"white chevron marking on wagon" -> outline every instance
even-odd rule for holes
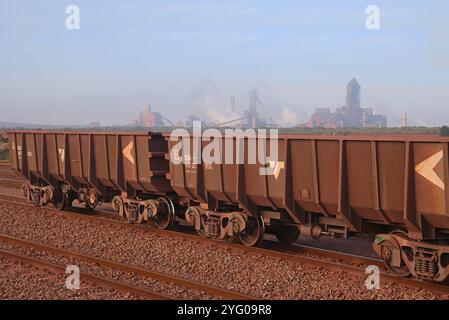
[[[441,150],[423,161],[415,166],[415,171],[426,179],[440,188],[445,190],[445,185],[443,180],[438,176],[434,170],[437,165],[443,157],[443,151]]]
[[[273,174],[276,180],[277,180],[280,173],[281,169],[284,169],[284,162],[282,161],[269,161],[269,166],[270,168],[274,168],[274,170]]]
[[[134,166],[135,162],[134,159],[132,155],[133,141],[131,141],[123,150],[123,154]]]

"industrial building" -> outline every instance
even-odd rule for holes
[[[151,111],[151,107],[152,106],[148,105],[140,112],[139,117],[136,123],[138,126],[147,127],[161,127],[164,125],[162,116],[160,113]]]
[[[371,108],[362,108],[360,100],[361,92],[361,86],[354,77],[347,85],[347,91],[346,102],[344,106],[340,108],[337,108],[335,112],[331,112],[329,108],[317,108],[310,118],[307,124],[308,127],[342,128],[345,127],[373,128],[381,128],[387,126],[387,119],[385,115],[374,114],[373,109]]]

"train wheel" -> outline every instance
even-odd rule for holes
[[[114,211],[122,216],[123,216],[123,202],[120,196],[115,196],[112,201],[111,204]]]
[[[96,191],[93,189],[89,189],[86,194],[85,197],[85,206],[87,209],[91,209],[91,210],[96,208],[98,204],[98,199]]]
[[[58,192],[53,201],[54,207],[58,210],[63,211],[68,206],[69,202],[69,198],[67,193],[59,192]]]
[[[262,217],[250,217],[247,222],[247,225],[244,231],[240,234],[239,233],[239,238],[242,244],[246,246],[254,246],[256,245],[262,240],[265,230],[264,222]]]
[[[300,234],[299,229],[295,226],[283,226],[278,228],[275,232],[276,237],[280,243],[289,244],[296,242]]]
[[[382,243],[381,254],[381,256],[387,268],[394,274],[399,277],[407,277],[411,275],[411,273],[408,268],[407,265],[401,265],[400,267],[394,266],[391,264],[391,260],[393,255],[392,250],[400,250],[399,244],[394,240],[386,240],[386,241]],[[405,233],[402,231],[394,231],[390,233],[393,234],[398,234]]]
[[[153,221],[155,227],[159,229],[165,229],[163,230],[169,229],[173,226],[175,218],[175,211],[173,203],[169,198],[165,197],[161,197],[157,199],[158,207],[157,214]]]

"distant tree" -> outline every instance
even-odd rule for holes
[[[447,126],[442,126],[440,130],[440,135],[443,136],[449,136],[449,127]]]
[[[9,158],[9,149],[8,149],[6,144],[0,144],[0,160],[8,160]]]

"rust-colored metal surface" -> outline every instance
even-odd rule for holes
[[[68,185],[74,192],[86,187],[93,188],[108,200],[113,196],[121,192],[133,195],[141,192],[156,193],[166,193],[172,191],[166,176],[168,168],[168,163],[164,158],[166,150],[166,144],[161,134],[142,132],[123,132],[117,133],[95,132],[85,132],[25,131],[7,131],[11,144],[11,167],[27,178],[32,184],[37,185],[43,182],[57,189],[61,184]]]
[[[199,202],[211,209],[216,209],[229,204],[242,208],[256,215],[264,210],[285,211],[293,222],[304,224],[318,214],[321,219],[329,218],[355,232],[362,232],[385,226],[393,228],[405,228],[413,239],[435,238],[449,231],[449,196],[447,186],[449,169],[448,152],[449,139],[436,136],[317,136],[285,135],[279,137],[279,147],[278,162],[272,165],[276,168],[273,175],[260,175],[258,170],[264,166],[257,164],[248,164],[248,157],[245,153],[245,164],[170,164],[171,184],[178,194]],[[223,163],[225,158],[225,138],[222,138],[220,151]],[[176,145],[177,141],[169,141],[170,149]],[[247,152],[248,138],[243,142]],[[202,151],[208,143],[202,142]]]
[[[42,206],[51,203],[61,211],[76,198],[91,210],[101,201],[112,202],[113,209],[130,223],[147,223],[159,229],[171,229],[176,216],[181,217],[203,237],[219,239],[237,239],[246,246],[255,246],[262,240],[264,233],[272,233],[282,243],[294,243],[299,235],[318,238],[323,234],[347,237],[355,233],[380,233],[384,236],[374,246],[391,270],[396,270],[399,275],[410,273],[416,276],[442,281],[449,275],[449,209],[449,195],[447,185],[449,178],[448,138],[436,136],[415,135],[343,136],[305,135],[279,135],[277,159],[263,162],[270,153],[271,143],[266,140],[266,150],[259,150],[261,144],[253,138],[221,137],[199,142],[199,154],[188,153],[179,150],[179,141],[171,141],[170,133],[142,132],[112,133],[92,132],[8,131],[11,148],[11,167],[31,182],[24,188],[24,196],[33,203]],[[207,153],[219,162],[205,163],[197,159]],[[187,142],[193,152],[197,137],[190,136]],[[390,232],[405,234],[403,242],[398,235],[388,236]],[[243,150],[243,163],[237,163],[237,156]],[[273,169],[269,175],[262,175],[260,169]],[[248,153],[251,144],[255,148]],[[176,159],[184,162],[175,164]]]

